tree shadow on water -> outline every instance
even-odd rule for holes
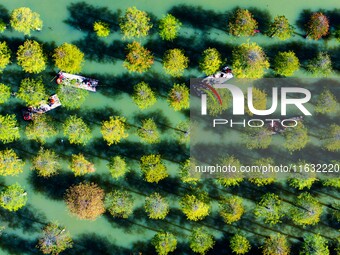
[[[37,248],[35,247],[37,243],[36,241],[28,240],[21,237],[17,235],[4,232],[1,237],[0,242],[0,250],[3,251],[7,251],[9,255],[10,254],[14,255],[31,254],[41,254]],[[1,254],[3,254],[2,251]]]
[[[2,5],[0,5],[0,19],[6,23],[6,24],[9,23],[10,19],[10,16],[8,10]]]

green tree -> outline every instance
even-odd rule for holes
[[[320,77],[325,77],[329,76],[332,72],[332,62],[330,56],[325,52],[319,52],[316,57],[310,60],[307,65],[307,71],[309,71],[313,76]]]
[[[63,128],[64,134],[68,139],[71,144],[77,144],[86,145],[91,138],[92,137],[90,128],[87,125],[83,120],[83,119],[76,116],[77,115],[72,115],[67,118],[63,125]]]
[[[320,39],[322,37],[327,35],[329,30],[329,21],[327,17],[322,13],[321,12],[317,12],[312,14],[306,26],[307,38],[312,38],[310,39],[316,40]]]
[[[6,24],[0,17],[0,33],[3,33],[6,29]]]
[[[184,51],[180,49],[170,49],[165,52],[163,59],[163,69],[164,67],[166,73],[172,76],[177,77],[181,77],[183,74],[185,69],[188,67],[189,59],[184,55]]]
[[[25,72],[32,73],[39,73],[44,70],[45,70],[46,66],[46,58],[44,55],[42,46],[37,42],[33,40],[26,40],[23,45],[20,45],[17,52],[17,58],[18,64],[22,67]]]
[[[134,86],[134,91],[132,97],[133,100],[139,108],[143,110],[148,108],[155,104],[157,100],[155,94],[154,90],[153,92],[152,90],[148,84],[144,82],[140,82]]]
[[[281,219],[283,216],[281,201],[277,195],[272,193],[266,193],[261,199],[259,203],[256,206],[254,213],[256,217],[264,219],[264,222],[271,225],[274,225],[281,222]]]
[[[327,243],[328,243],[326,239],[319,234],[308,234],[304,236],[304,242],[303,244],[301,252],[300,250],[300,255],[329,255],[330,253]]]
[[[228,109],[229,107],[229,102],[231,98],[231,92],[230,94],[229,90],[223,89],[215,89],[220,96],[221,100],[222,100],[222,104],[221,105],[219,101],[209,90],[205,90],[205,93],[206,91],[208,95],[207,100],[208,110],[208,114],[212,116],[216,116],[222,113]]]
[[[265,91],[258,89],[254,87],[252,89],[252,103],[253,107],[257,110],[266,110],[267,102],[267,95]],[[251,116],[253,116],[253,113],[248,109],[250,108],[246,107],[246,112]]]
[[[188,159],[185,162],[181,163],[179,175],[180,175],[181,180],[183,183],[187,183],[195,185],[196,183],[200,181],[201,173],[195,172],[193,172],[193,171],[195,164],[195,160],[192,158]]]
[[[289,255],[290,253],[290,249],[286,236],[282,235],[279,233],[275,235],[270,235],[270,237],[266,238],[264,245],[262,247],[263,251],[263,255]]]
[[[256,30],[258,26],[257,22],[253,17],[252,13],[246,9],[237,9],[234,13],[229,22],[229,33],[235,36],[251,36],[255,34],[255,30]]]
[[[174,85],[170,91],[169,92],[167,101],[174,110],[177,111],[184,109],[188,109],[189,107],[190,98],[190,94],[189,90],[186,86],[185,84],[174,84]]]
[[[108,193],[105,197],[105,206],[110,213],[113,217],[124,218],[128,218],[133,212],[134,200],[131,194],[126,191],[122,191],[116,190],[116,191]]]
[[[62,227],[57,224],[59,223],[50,223],[44,227],[42,235],[39,239],[37,247],[40,249],[43,254],[48,254],[57,255],[61,252],[69,248],[72,248],[73,244],[73,242],[70,234],[66,229],[65,227]]]
[[[7,210],[12,211],[16,211],[25,206],[27,202],[27,194],[23,188],[17,183],[6,187],[0,194],[0,205]]]
[[[304,192],[298,196],[295,203],[296,207],[292,208],[291,211],[291,217],[295,224],[304,226],[307,225],[312,225],[316,224],[320,221],[320,217],[322,213],[323,209],[322,207],[316,198],[315,198],[310,194],[306,192]]]
[[[63,106],[64,107],[70,110],[79,109],[81,106],[86,100],[89,94],[90,93],[86,90],[77,88],[72,86],[66,85],[58,85],[57,93]]]
[[[283,145],[290,153],[303,149],[306,146],[309,141],[308,131],[306,127],[300,122],[294,127],[290,127],[286,128],[284,133],[285,141]]]
[[[79,184],[72,186],[66,190],[65,201],[71,213],[75,215],[79,218],[89,220],[94,220],[98,217],[105,212],[104,203],[104,198],[105,194],[104,190],[100,188],[97,184],[93,183],[86,183],[84,182]]]
[[[330,90],[326,89],[324,89],[321,94],[317,97],[315,108],[314,107],[315,112],[323,114],[330,113],[332,113],[336,111],[337,104],[337,100],[335,96]]]
[[[123,65],[128,71],[142,73],[150,69],[152,65],[154,62],[154,58],[152,54],[149,50],[145,48],[139,43],[135,41],[127,45],[127,51],[128,53],[124,62],[123,61]]]
[[[302,190],[306,188],[309,189],[311,188],[312,184],[318,180],[316,177],[316,173],[309,168],[310,164],[305,161],[302,161],[300,159],[296,165],[299,166],[297,172],[293,172],[290,174],[294,177],[288,179],[289,185],[300,190]],[[303,170],[307,170],[305,171],[299,171],[301,170],[299,167],[301,166]]]
[[[57,133],[57,129],[56,131],[55,125],[51,117],[47,115],[35,115],[31,122],[26,126],[26,135],[28,139],[33,140],[34,140],[43,144],[47,141],[46,140],[56,135]]]
[[[328,130],[327,135],[323,141],[323,146],[326,150],[331,151],[335,151],[335,152],[340,150],[340,125],[332,124]]]
[[[145,200],[145,210],[147,213],[149,218],[152,219],[164,219],[167,215],[169,212],[169,204],[166,198],[162,197],[159,193],[155,192],[148,196]]]
[[[287,77],[291,76],[300,68],[300,64],[299,59],[298,59],[293,51],[289,51],[285,52],[278,52],[274,59],[274,66],[273,68],[275,73],[279,75]]]
[[[190,136],[191,128],[190,121],[181,121],[176,127],[176,128],[178,132],[176,132],[178,139],[179,142],[182,143],[189,143],[190,141]]]
[[[178,35],[178,33],[182,25],[182,24],[177,18],[170,14],[167,14],[166,16],[162,18],[159,22],[159,33],[160,37],[164,40],[171,41],[175,39]]]
[[[0,72],[1,74],[6,67],[11,61],[10,62],[11,56],[11,51],[6,42],[0,42]]]
[[[195,221],[201,220],[208,216],[211,208],[210,203],[209,203],[207,198],[207,194],[203,193],[199,194],[201,195],[191,195],[185,194],[187,195],[183,196],[180,202],[180,206],[182,211],[186,216],[188,220]]]
[[[225,172],[223,177],[217,179],[217,182],[221,185],[226,187],[233,186],[237,186],[244,180],[243,175],[239,170],[240,170],[241,164],[239,160],[233,156],[228,156],[226,157],[221,159],[220,161],[220,165],[233,167],[237,170],[234,172],[230,172],[226,173]]]
[[[45,149],[41,147],[36,157],[35,156],[32,162],[32,168],[36,170],[39,176],[46,178],[57,174],[57,172],[61,169],[61,165],[59,159],[59,158],[55,152],[48,149]]]
[[[246,128],[246,131],[243,136],[244,138],[243,140],[245,144],[248,149],[264,149],[268,148],[272,140],[272,131],[265,127],[257,127],[255,128]]]
[[[334,36],[339,43],[340,41],[340,26],[338,26],[335,31],[334,34]]]
[[[110,33],[110,28],[108,23],[100,21],[96,21],[95,23],[94,21],[93,28],[94,32],[96,33],[98,37],[107,37]]]
[[[277,16],[275,17],[273,22],[271,23],[269,28],[267,32],[267,35],[271,37],[275,37],[281,40],[286,40],[290,38],[293,35],[294,31],[294,27],[291,25],[286,17],[282,15],[283,16]]]
[[[222,64],[221,54],[220,54],[216,48],[209,48],[205,50],[204,50],[200,61],[199,64],[201,71],[207,75],[211,75],[216,73],[220,68]]]
[[[119,25],[122,32],[124,38],[131,38],[136,37],[138,38],[147,36],[149,31],[152,27],[148,14],[144,11],[139,10],[135,7],[129,7],[125,12],[124,16],[120,17],[119,21]]]
[[[198,253],[204,255],[208,250],[212,249],[215,243],[213,235],[209,234],[208,230],[204,228],[200,227],[197,227],[192,230],[191,236],[190,234],[189,238],[190,248],[196,253]]]
[[[247,180],[252,183],[259,187],[260,187],[274,183],[276,179],[275,176],[275,174],[276,173],[268,171],[270,172],[258,172],[250,173],[249,179]],[[268,166],[275,166],[275,163],[273,159],[271,158],[260,158],[253,163],[254,166],[258,166],[261,170],[262,166],[270,167]]]
[[[73,154],[72,157],[71,166],[70,164],[70,169],[74,172],[75,176],[82,176],[88,173],[92,173],[95,172],[95,168],[93,163],[89,162],[82,154]]]
[[[244,254],[248,253],[251,248],[250,242],[247,239],[247,238],[239,234],[237,234],[233,236],[230,241],[230,247],[232,251],[238,255]]]
[[[125,159],[120,156],[116,156],[112,158],[108,164],[108,167],[112,177],[116,179],[118,179],[126,174],[129,170],[129,169],[127,166]]]
[[[259,45],[254,42],[253,43],[247,42],[249,43],[244,43],[234,49],[232,53],[233,72],[237,78],[262,78],[266,69],[270,66],[266,56],[263,50]]]
[[[53,56],[54,62],[57,68],[66,72],[73,73],[77,73],[81,71],[82,65],[84,61],[84,53],[76,46],[72,44],[67,43],[63,43],[63,44],[55,49],[54,52]]]
[[[126,120],[124,117],[116,116],[115,117],[111,116],[109,117],[111,118],[107,121],[103,121],[102,124],[101,131],[103,138],[107,143],[110,147],[110,145],[119,143],[121,140],[128,137],[128,134],[125,132],[126,128]]]
[[[38,13],[34,12],[29,8],[25,7],[19,7],[21,8],[14,9],[11,14],[10,21],[10,23],[13,29],[26,35],[30,35],[31,30],[41,30],[43,25],[43,23]]]
[[[151,242],[155,249],[158,255],[166,255],[170,252],[173,252],[177,247],[177,240],[175,236],[171,233],[167,232],[159,232],[153,237]]]
[[[10,87],[5,85],[1,83],[0,84],[0,104],[6,103],[10,97],[11,96]]]
[[[32,106],[38,106],[47,96],[47,95],[45,91],[44,85],[41,78],[37,79],[26,78],[21,81],[17,97],[24,101],[27,105]]]
[[[227,224],[231,224],[236,221],[240,220],[245,211],[243,204],[242,198],[235,196],[224,197],[219,203],[220,213],[220,215]]]
[[[20,137],[19,129],[18,124],[16,118],[14,114],[10,115],[6,114],[8,115],[0,115],[0,141],[5,144],[8,143],[12,142],[19,139]]]
[[[142,171],[144,175],[145,180],[150,183],[154,183],[153,182],[157,183],[165,178],[169,176],[167,169],[165,165],[161,160],[161,159],[160,155],[152,154],[150,155],[142,156],[140,160],[140,166]]]
[[[1,151],[0,152],[0,176],[6,176],[10,175],[11,176],[17,175],[22,172],[25,164],[17,155],[12,149],[6,149]]]
[[[137,130],[137,134],[141,139],[144,142],[152,144],[154,143],[158,143],[160,140],[160,135],[157,129],[157,125],[155,123],[152,119],[144,119],[146,120],[142,120],[142,126]]]

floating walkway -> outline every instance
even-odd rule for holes
[[[79,88],[87,90],[92,92],[96,92],[96,87],[98,84],[98,80],[92,79],[93,78],[88,78],[78,75],[71,74],[60,71],[57,76],[57,80],[56,80],[58,84],[63,85],[73,86]]]

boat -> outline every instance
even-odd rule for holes
[[[93,92],[96,92],[96,87],[98,84],[98,80],[97,80],[90,78],[85,77],[78,75],[67,73],[60,71],[57,75],[57,81],[56,79],[57,84],[62,85],[67,85],[72,86],[83,89]]]
[[[42,114],[61,106],[61,104],[60,100],[57,95],[58,94],[53,94],[55,95],[50,96],[47,101],[42,101],[38,107],[29,106],[23,110],[23,116],[24,120],[31,120],[33,119],[35,114]]]
[[[212,75],[208,76],[202,80],[205,82],[207,82],[211,84],[222,83],[226,82],[226,81],[231,79],[232,78],[233,78],[232,70],[227,66],[223,68],[222,69],[222,70]]]

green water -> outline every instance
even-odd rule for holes
[[[37,238],[43,225],[51,221],[57,221],[69,230],[75,242],[74,248],[62,254],[89,254],[93,255],[110,254],[155,254],[149,244],[152,236],[161,229],[171,231],[178,237],[179,246],[175,254],[191,254],[186,241],[191,229],[195,226],[207,226],[217,241],[214,251],[208,253],[218,255],[227,254],[230,234],[240,231],[249,237],[253,245],[261,245],[265,236],[280,231],[290,236],[293,243],[297,243],[305,231],[320,232],[331,241],[338,235],[337,230],[325,219],[315,227],[302,228],[287,224],[271,227],[255,220],[251,212],[254,207],[254,200],[267,191],[247,185],[237,188],[227,189],[214,186],[211,180],[205,181],[203,188],[209,191],[213,198],[231,193],[244,197],[247,211],[243,221],[228,227],[217,217],[217,203],[213,202],[213,214],[202,222],[189,223],[178,210],[179,196],[187,191],[188,187],[181,186],[177,178],[178,162],[183,161],[188,153],[188,148],[176,144],[176,133],[172,127],[188,117],[186,113],[173,111],[162,96],[154,106],[141,114],[156,118],[162,125],[161,145],[154,146],[145,146],[140,143],[133,126],[129,131],[130,135],[122,144],[109,148],[100,140],[99,123],[113,113],[126,117],[129,124],[138,126],[141,113],[132,101],[130,95],[132,86],[140,81],[145,80],[161,95],[165,95],[175,81],[164,75],[160,62],[155,63],[148,75],[129,75],[122,66],[122,54],[124,46],[127,42],[121,40],[121,35],[116,31],[107,38],[99,40],[87,36],[86,26],[89,18],[81,15],[82,8],[70,8],[71,4],[80,2],[64,0],[55,1],[47,0],[16,0],[0,2],[9,12],[17,7],[26,6],[39,13],[44,22],[44,29],[40,32],[33,32],[32,37],[44,43],[47,48],[54,47],[65,42],[76,43],[86,54],[87,58],[82,73],[100,79],[98,93],[91,93],[85,105],[79,113],[91,126],[93,134],[93,142],[84,148],[61,143],[62,134],[46,145],[63,155],[64,165],[62,173],[58,176],[45,180],[36,177],[30,169],[30,160],[38,145],[24,139],[11,145],[26,162],[25,172],[16,177],[0,178],[1,183],[8,184],[18,182],[25,187],[29,195],[29,204],[24,209],[12,214],[1,211],[0,216],[7,228],[0,239],[0,254],[40,254],[35,247]],[[244,38],[236,39],[225,34],[223,26],[216,29],[214,19],[223,20],[226,12],[236,7],[255,7],[274,16],[284,14],[292,22],[297,21],[303,9],[317,10],[321,8],[328,10],[340,7],[339,0],[315,1],[301,1],[291,0],[283,1],[263,0],[255,1],[186,0],[167,1],[141,0],[135,1],[87,0],[86,3],[90,9],[89,16],[101,19],[97,8],[106,7],[105,14],[113,17],[126,8],[132,6],[145,10],[159,18],[171,11],[188,17],[195,12],[202,14],[193,19],[183,20],[184,27],[180,32],[187,54],[196,58],[205,47],[217,44],[222,50],[226,57],[230,59],[230,47],[248,40]],[[108,191],[117,188],[126,189],[132,193],[135,199],[135,215],[127,220],[112,219],[109,215],[102,216],[95,221],[82,221],[69,214],[62,198],[62,194],[69,185],[82,179],[75,179],[67,168],[67,161],[72,153],[83,152],[96,165],[96,172],[89,175],[85,179],[97,182]],[[170,178],[159,185],[149,185],[142,179],[137,160],[142,153],[158,152],[162,155],[170,173]],[[171,204],[171,214],[163,221],[150,221],[142,211],[145,196],[156,190],[167,196]],[[258,35],[252,39],[274,53],[276,49],[297,41],[296,51],[301,44],[312,49],[330,49],[339,54],[334,40],[315,42],[307,41],[298,35],[284,43]],[[124,180],[116,181],[112,180],[106,167],[109,158],[118,153],[125,155],[133,172]],[[316,188],[314,194],[327,205],[340,198],[337,190]],[[1,77],[0,81],[11,85],[15,89],[21,80],[13,74],[16,68],[13,64]],[[157,49],[157,34],[141,41],[155,50],[156,59],[160,59],[165,48]],[[279,185],[271,188],[289,202],[294,200],[291,188]],[[61,108],[50,114],[61,122],[71,112]],[[7,31],[2,35],[6,38],[17,38],[21,41],[25,38],[19,33]],[[193,65],[186,73],[187,78],[201,75]],[[77,14],[77,23],[73,26],[64,21],[70,20],[70,11]],[[54,73],[49,71],[43,74],[46,81],[53,80]],[[47,87],[52,93],[57,88],[53,81]],[[296,76],[303,77],[308,76],[304,71],[299,71]],[[15,112],[9,108],[2,108],[0,112]],[[170,43],[165,46],[171,49],[175,44]],[[181,7],[183,4],[192,8],[190,14],[190,9]],[[308,57],[312,52],[302,52]],[[251,254],[259,252],[254,248]],[[330,216],[325,212],[324,217]],[[26,124],[21,122],[22,128]],[[214,11],[209,14],[207,10]]]

